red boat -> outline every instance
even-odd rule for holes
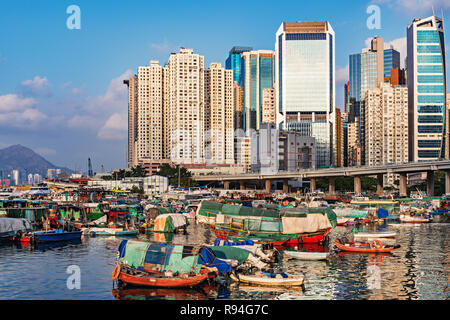
[[[196,286],[207,280],[209,278],[215,278],[216,273],[206,268],[202,268],[198,274],[192,273],[186,273],[179,276],[168,277],[159,272],[149,272],[133,270],[129,268],[117,264],[112,275],[113,280],[117,279],[121,280],[124,284],[128,284],[140,286],[153,287],[158,287],[175,288],[186,287],[191,288]]]
[[[349,252],[372,253],[385,253],[390,252],[396,248],[397,247],[386,245],[388,246],[384,246],[379,240],[373,240],[370,244],[366,243],[359,243],[351,242],[343,243],[339,240],[335,240],[334,244],[341,250],[344,251]]]

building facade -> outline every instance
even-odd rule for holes
[[[445,105],[446,99],[446,75],[444,29],[442,19],[434,16],[423,19],[414,19],[407,29],[407,81],[409,97],[409,156],[409,161],[427,161],[445,157],[446,115]]]
[[[276,100],[277,108],[277,123],[283,130],[300,132],[304,136],[310,136],[316,138],[317,158],[317,167],[327,167],[336,165],[335,126],[335,34],[329,22],[297,22],[293,23],[283,22],[276,33],[275,48],[275,88],[277,92]]]
[[[127,168],[134,167],[138,165],[137,155],[138,119],[138,78],[136,75],[127,80],[124,80],[124,84],[128,85],[128,137],[127,160],[126,158]]]
[[[274,54],[273,50],[259,50],[257,51],[250,51],[242,53],[242,60],[241,64],[242,76],[242,86],[243,94],[242,98],[243,104],[243,128],[248,136],[250,130],[259,130],[262,121],[263,107],[263,89],[273,89],[273,82]]]
[[[275,90],[272,88],[264,88],[262,94],[262,123],[276,123],[276,118],[277,114],[276,109],[276,103]]]

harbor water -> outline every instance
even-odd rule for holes
[[[200,289],[168,289],[128,288],[120,290],[114,286],[111,276],[117,254],[118,244],[125,238],[113,237],[85,237],[79,242],[54,245],[22,246],[15,244],[0,244],[0,299],[66,300],[117,299],[243,299],[247,300],[260,299],[303,300],[307,299],[326,300],[383,300],[388,299],[411,300],[449,300],[450,251],[449,224],[439,223],[430,223],[418,225],[408,224],[377,225],[360,227],[360,231],[397,231],[395,242],[401,246],[391,254],[382,255],[336,252],[333,243],[336,238],[357,231],[349,227],[336,227],[331,233],[327,246],[307,246],[296,248],[300,251],[332,251],[328,261],[301,261],[282,256],[278,266],[285,272],[292,274],[304,274],[306,278],[303,289],[278,289],[237,285],[213,285]],[[139,240],[164,241],[179,244],[213,244],[216,236],[204,225],[191,223],[186,234],[175,234],[167,236],[161,234],[139,235]],[[74,269],[79,271],[79,287],[73,285]]]

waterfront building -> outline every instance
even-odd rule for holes
[[[232,70],[223,69],[220,63],[211,63],[210,68],[205,70],[205,107],[206,113],[205,117],[206,143],[205,154],[206,162],[210,164],[226,164],[231,165],[235,163],[234,158],[234,115],[233,74]]]
[[[264,90],[263,88],[262,101],[262,123],[276,123],[276,107],[275,90],[272,88],[265,88]]]
[[[275,174],[279,172],[295,172],[304,169],[315,168],[317,152],[315,138],[310,136],[304,136],[298,132],[285,131],[279,130],[275,123],[262,123],[259,131],[252,131],[251,142],[251,172],[265,174]]]
[[[366,165],[373,166],[392,163],[408,162],[408,88],[405,86],[397,86],[393,87],[388,83],[381,84],[381,86],[367,90],[365,100],[366,107],[365,112],[365,122],[366,126],[365,145]],[[398,177],[392,174],[387,174],[384,178],[384,186],[391,186]]]
[[[267,88],[273,88],[274,51],[270,50],[258,50],[256,51],[250,51],[242,53],[242,86],[243,94],[242,98],[243,104],[243,128],[248,136],[250,130],[259,130],[262,120],[263,106],[263,90]]]
[[[127,80],[124,80],[124,84],[128,85],[128,144],[126,158],[127,168],[134,167],[138,165],[137,149],[138,125],[138,79],[136,75]]]
[[[409,113],[409,161],[434,161],[446,155],[445,146],[446,87],[445,50],[443,19],[434,16],[423,19],[414,19],[407,29],[407,74]]]
[[[345,114],[340,112],[342,111],[338,108],[337,107],[335,111],[336,113],[336,135],[335,133],[336,139],[336,166],[339,167],[343,167],[344,165],[344,135],[343,124],[345,116]]]
[[[169,190],[169,178],[163,176],[157,175],[153,175],[142,178],[142,186],[145,194],[150,195],[156,194],[160,194]]]
[[[329,22],[297,22],[293,23],[283,22],[276,33],[275,50],[275,83],[277,112],[277,123],[283,130],[300,132],[304,136],[310,136],[316,138],[317,158],[317,167],[327,167],[336,165],[335,126],[335,35]]]
[[[167,136],[169,147],[170,158],[174,163],[182,165],[205,164],[205,141],[204,137],[205,127],[205,116],[206,112],[205,108],[204,75],[204,57],[194,53],[192,49],[180,48],[179,53],[171,53],[168,65],[168,82],[167,125]]]

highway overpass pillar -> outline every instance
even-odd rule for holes
[[[283,179],[283,193],[288,193],[289,191],[289,183],[288,185],[289,179]]]
[[[377,194],[381,195],[382,193],[383,195],[383,174],[378,174],[377,177]]]
[[[335,177],[329,177],[329,194],[335,194]]]
[[[450,171],[448,170],[446,170],[445,173],[445,192],[446,194],[450,194]]]
[[[407,175],[406,173],[402,173],[400,174],[399,185],[399,195],[402,197],[406,197],[407,195]]]
[[[245,182],[246,181],[242,180],[240,182],[240,190],[245,190]]]
[[[224,183],[224,188],[225,190],[229,190],[230,186],[230,182],[228,181],[224,181],[223,185]]]
[[[265,192],[270,193],[271,191],[271,183],[270,179],[266,179],[265,182]]]
[[[359,176],[354,176],[354,193],[356,194],[360,194],[361,192],[361,177]]]
[[[428,171],[427,174],[427,195],[430,197],[434,196],[434,171]]]
[[[312,193],[316,191],[316,178],[310,178],[310,192]]]

